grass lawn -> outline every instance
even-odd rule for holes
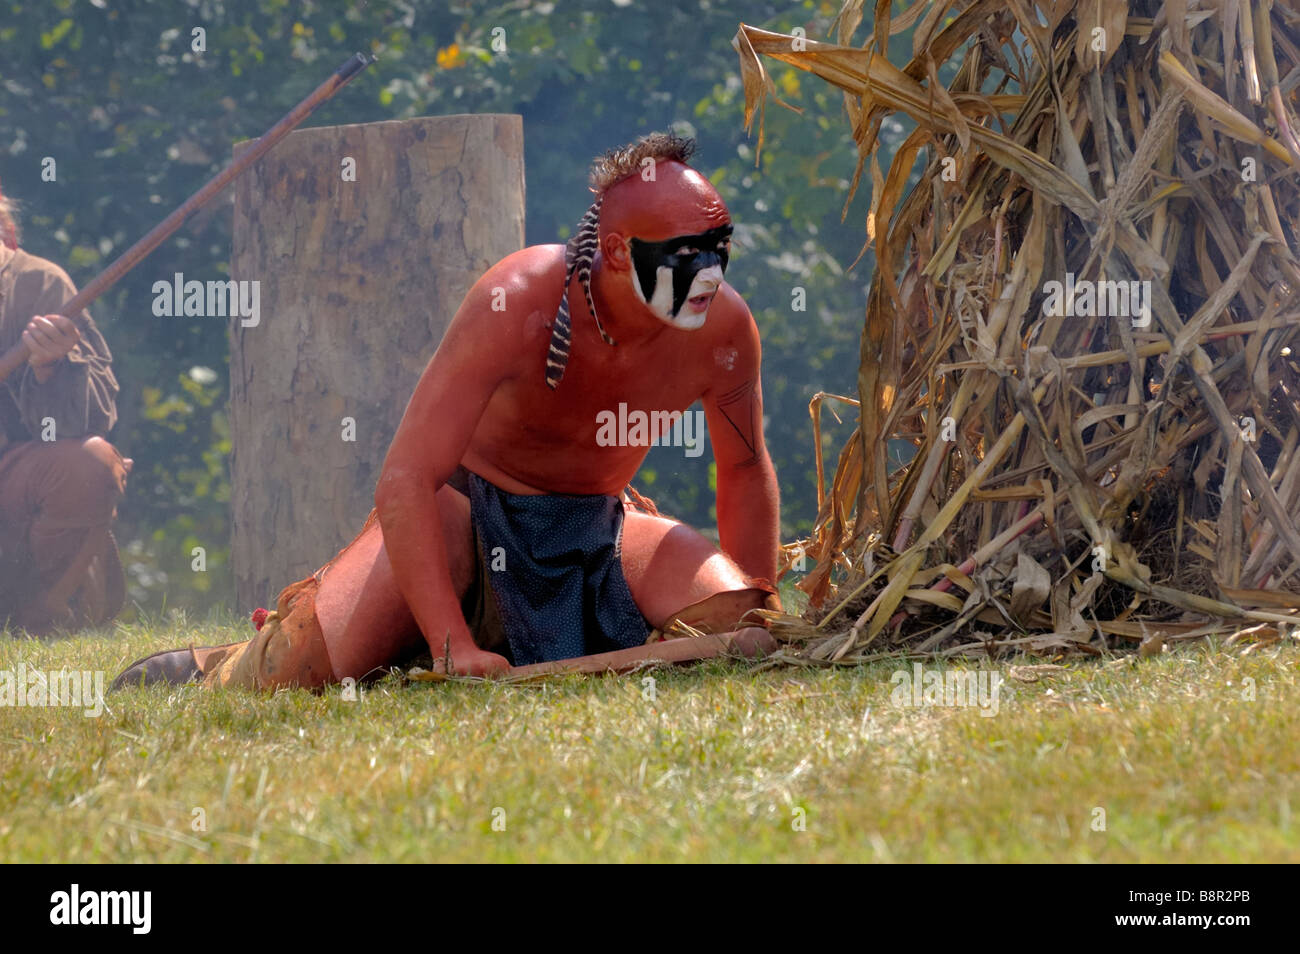
[[[1291,643],[1246,655],[1201,644],[1148,660],[1078,662],[1027,683],[1006,663],[995,716],[973,708],[895,706],[891,674],[911,664],[888,662],[839,670],[767,669],[720,663],[673,671],[616,678],[569,677],[530,687],[469,683],[403,685],[394,677],[367,687],[351,702],[337,686],[322,695],[156,688],[113,694],[99,719],[72,708],[0,708],[0,861],[276,861],[1298,861],[1300,856],[1300,726],[1300,648]],[[55,642],[0,637],[0,670],[103,669],[106,683],[137,655],[178,644],[227,642],[251,632],[243,623],[190,624],[123,627]]]

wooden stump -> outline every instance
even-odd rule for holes
[[[260,283],[260,320],[256,327],[231,319],[232,557],[239,609],[270,606],[281,587],[313,573],[354,537],[372,506],[374,489],[384,457],[411,392],[466,292],[489,266],[524,245],[524,180],[521,118],[512,114],[426,118],[294,131],[236,184],[231,278]],[[345,181],[350,159],[355,162],[355,181]]]

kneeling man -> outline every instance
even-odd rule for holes
[[[107,345],[88,312],[64,317],[64,307],[77,291],[61,267],[22,250],[11,202],[0,191],[0,354],[22,342],[29,361],[0,382],[0,625],[38,634],[107,622],[119,612],[125,600],[125,580],[111,529],[131,466],[105,438],[115,423],[118,388]]]
[[[370,520],[355,540],[312,577],[287,588],[253,640],[231,646],[173,651],[144,659],[119,676],[118,685],[200,678],[209,686],[311,687],[380,670],[424,650],[459,674],[487,675],[519,665],[639,646],[677,620],[714,633],[735,629],[753,609],[774,605],[779,526],[777,482],[763,439],[759,335],[744,300],[725,282],[732,226],[728,210],[708,180],[688,165],[693,141],[658,133],[597,159],[590,178],[596,198],[569,244],[528,247],[491,267],[468,293],[410,400],[383,467]],[[717,465],[717,518],[723,553],[699,533],[631,500],[626,490],[648,451],[649,438],[610,447],[607,420],[621,409],[656,422],[702,401]]]

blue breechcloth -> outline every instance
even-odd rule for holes
[[[609,495],[523,495],[504,492],[473,472],[467,472],[471,517],[482,553],[482,564],[510,647],[513,666],[551,661],[643,645],[652,630],[634,602],[621,567],[621,538],[624,515],[622,500]]]

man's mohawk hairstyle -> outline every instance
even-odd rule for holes
[[[564,375],[571,347],[571,321],[567,290],[576,271],[589,308],[604,343],[615,345],[615,340],[605,331],[596,311],[590,285],[591,269],[599,243],[599,213],[605,192],[616,183],[642,171],[647,160],[687,162],[694,153],[696,144],[693,138],[678,136],[670,132],[656,132],[641,137],[633,143],[611,150],[594,160],[589,175],[590,187],[597,196],[584,215],[574,235],[565,246],[566,269],[563,295],[554,321],[546,368],[546,383],[554,390]]]
[[[670,132],[656,132],[642,137],[633,143],[609,151],[593,161],[589,178],[592,191],[601,194],[617,182],[633,174],[641,172],[647,159],[654,161],[675,161],[687,163],[695,151],[696,144],[693,138],[679,136]]]

